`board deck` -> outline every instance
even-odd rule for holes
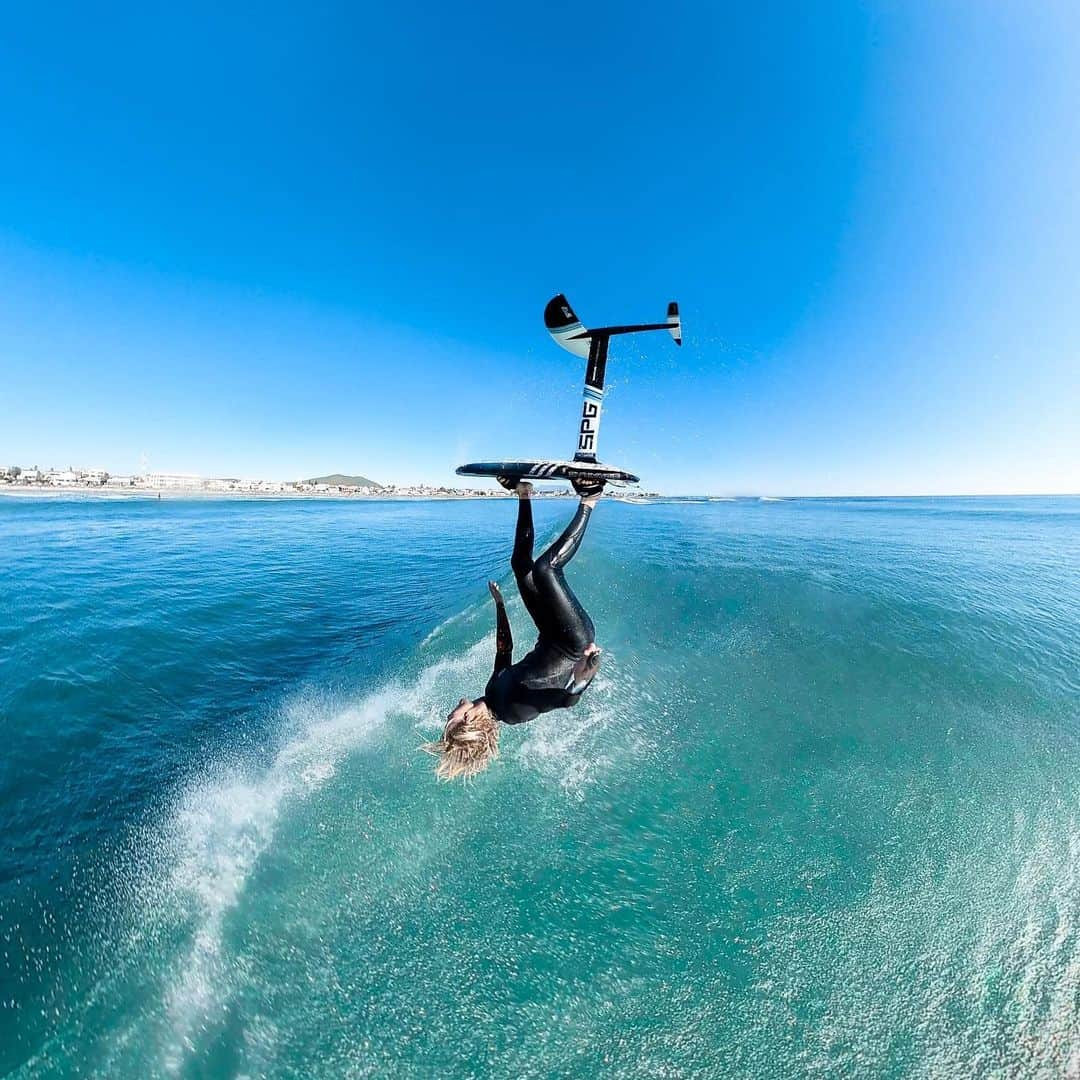
[[[587,480],[591,479],[620,483],[638,483],[639,477],[627,471],[599,463],[544,460],[518,460],[510,461],[470,463],[456,469],[457,475],[494,477],[499,476],[511,476],[531,480]]]

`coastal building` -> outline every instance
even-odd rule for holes
[[[138,486],[151,488],[199,490],[205,486],[203,478],[196,474],[151,472],[138,477]]]
[[[44,474],[44,482],[53,486],[74,486],[79,483],[79,475],[74,471],[69,469],[67,470],[50,470]]]

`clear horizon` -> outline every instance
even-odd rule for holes
[[[467,460],[571,455],[579,404],[582,366],[549,341],[540,318],[548,297],[564,291],[588,325],[661,318],[668,299],[680,300],[686,340],[680,351],[662,334],[613,346],[600,457],[641,474],[643,488],[675,494],[882,497],[1075,494],[1080,486],[1080,243],[1079,12],[1067,5],[905,8],[839,3],[828,12],[690,3],[655,19],[612,5],[550,9],[544,20],[492,5],[451,12],[280,8],[249,18],[197,4],[182,19],[132,6],[108,21],[72,5],[61,19],[16,10],[0,50],[0,99],[10,163],[0,184],[0,461],[14,463],[283,479],[356,472],[384,483],[466,486],[453,467]]]

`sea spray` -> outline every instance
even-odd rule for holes
[[[268,771],[252,778],[234,771],[196,786],[185,795],[162,840],[174,865],[169,889],[179,910],[188,909],[194,925],[189,949],[175,965],[166,1001],[172,1043],[166,1049],[165,1065],[172,1071],[178,1071],[191,1044],[191,1034],[212,1025],[228,1005],[229,959],[223,955],[223,923],[236,905],[258,858],[272,841],[279,817],[294,801],[312,796],[332,777],[339,759],[371,740],[390,717],[413,718],[427,708],[433,687],[440,685],[447,673],[469,670],[475,658],[469,653],[460,658],[445,658],[424,669],[412,685],[389,685],[329,716],[321,714],[288,717],[300,730],[277,754]]]

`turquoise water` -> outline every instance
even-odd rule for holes
[[[1080,499],[729,502],[602,506],[570,577],[595,618],[605,666],[580,708],[503,733],[501,760],[469,787],[436,785],[420,745],[459,696],[482,689],[494,650],[486,577],[506,579],[513,506],[499,503],[339,503],[0,499],[0,1071],[20,1076],[1060,1076],[1080,1067]],[[570,505],[538,503],[539,530],[551,536]],[[525,614],[512,606],[519,649],[528,639]]]

